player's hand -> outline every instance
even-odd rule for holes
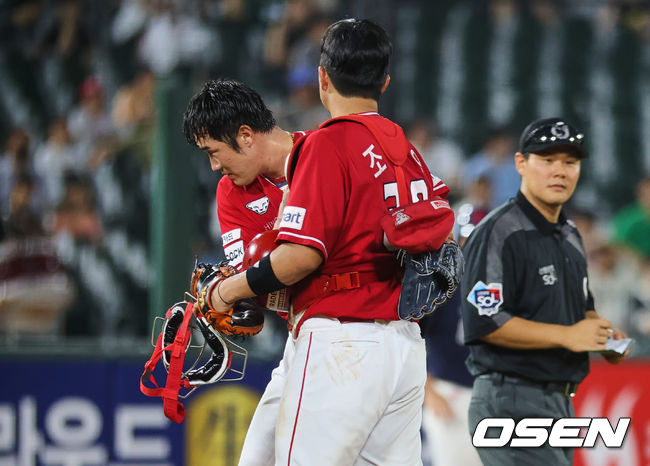
[[[225,302],[221,296],[220,288],[227,278],[219,277],[208,282],[204,287],[199,289],[197,296],[197,306],[201,312],[207,315],[211,315],[225,313],[231,313],[234,303]]]
[[[214,264],[198,263],[197,260],[190,282],[190,292],[196,299],[195,314],[204,315],[210,323],[217,318],[213,314],[228,312],[234,303],[226,303],[220,296],[219,289],[225,279],[236,274],[236,270],[225,261],[218,264]]]
[[[601,351],[605,350],[607,340],[610,334],[611,324],[606,318],[601,317],[596,319],[586,318],[568,327],[564,346],[568,349],[575,352],[596,351]]]

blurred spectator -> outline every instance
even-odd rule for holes
[[[315,130],[324,121],[330,118],[329,113],[325,110],[320,101],[318,88],[317,65],[304,65],[292,68],[289,72],[288,81],[289,94],[288,98],[283,104],[280,110],[274,112],[280,125],[295,131],[302,130]]]
[[[9,215],[6,222],[7,237],[12,238],[19,239],[42,235],[44,232],[40,217],[34,212],[31,201],[34,193],[34,180],[32,176],[26,173],[21,173],[17,177],[14,183],[10,197],[10,206]]]
[[[90,179],[71,173],[66,173],[64,182],[65,188],[63,199],[56,210],[52,229],[55,234],[64,231],[71,235],[74,239],[96,243],[102,238],[102,224],[96,209],[94,192]]]
[[[48,139],[36,150],[34,158],[35,169],[43,184],[48,206],[54,208],[61,200],[63,193],[63,176],[66,171],[75,170],[83,167],[83,162],[79,157],[78,153],[73,144],[67,126],[66,120],[61,118],[54,121],[50,126],[48,130]]]
[[[68,129],[82,160],[82,165],[86,165],[91,157],[97,157],[99,152],[112,151],[117,137],[116,130],[106,106],[104,92],[97,78],[91,76],[85,79],[79,87],[79,105],[71,113],[68,119]]]
[[[135,77],[133,81],[119,88],[115,96],[113,102],[112,118],[120,135],[121,142],[119,146],[130,148],[135,156],[143,167],[149,167],[151,160],[152,133],[154,121],[155,76],[149,70],[143,70]],[[91,161],[91,165],[96,168],[104,159],[96,158]]]
[[[642,256],[646,259],[650,259],[650,174],[639,181],[636,187],[636,202],[624,208],[616,214],[613,220],[614,234],[614,240],[619,243],[629,248]]]
[[[44,56],[51,49],[64,59],[73,54],[78,46],[83,46],[85,37],[79,37],[82,32],[80,24],[83,8],[83,3],[79,0],[64,0],[57,2],[42,2],[38,20],[34,27],[34,39],[31,45],[31,53],[36,57]]]
[[[646,356],[650,354],[650,285],[650,260],[646,259],[642,264],[635,287],[629,299],[630,307],[628,317],[629,336],[636,339],[636,344],[635,353]]]
[[[0,287],[3,295],[0,301],[0,332],[14,337],[22,334],[50,336],[60,332],[62,313],[74,299],[76,291],[66,272],[56,257],[55,250],[49,238],[42,236],[34,236],[29,238],[19,239],[7,239],[0,244]]]
[[[514,161],[514,137],[507,127],[498,127],[491,130],[481,150],[469,158],[465,163],[463,169],[463,186],[468,187],[481,176],[485,176],[490,180],[492,187],[492,196],[490,205],[500,205],[516,195],[520,186],[520,177],[516,169]]]
[[[321,40],[326,30],[332,22],[330,17],[322,13],[318,10],[314,9],[302,25],[303,31],[301,35],[297,37],[289,47],[288,52],[287,63],[290,73],[293,68],[300,68],[306,66],[311,66],[314,74],[320,60],[320,54]]]
[[[592,250],[588,257],[589,265],[589,282],[599,314],[604,316],[611,322],[614,327],[621,328],[624,332],[629,332],[628,322],[629,312],[629,297],[634,294],[635,288],[640,284],[637,279],[639,272],[636,260],[624,251],[621,251],[609,244],[604,244]]]
[[[6,236],[0,243],[0,288],[3,294],[0,304],[0,330],[14,336],[25,333],[47,335],[55,332],[59,329],[60,314],[70,303],[74,296],[74,288],[58,260],[49,237],[45,235],[40,218],[34,212],[31,206],[31,198],[34,191],[34,180],[29,174],[21,173],[15,181],[10,198],[11,202],[10,214],[6,222]]]
[[[318,9],[316,3],[312,0],[287,0],[284,6],[285,10],[280,20],[272,24],[268,27],[265,42],[264,56],[267,63],[273,67],[284,68],[288,63],[292,47],[301,39],[305,36],[309,24],[309,20],[311,16],[317,13]]]
[[[464,197],[456,203],[455,211],[456,213],[456,221],[454,227],[454,237],[458,238],[459,244],[462,244],[469,236],[473,230],[490,211],[494,207],[491,205],[492,193],[492,182],[485,176],[481,176],[472,183],[466,191]]]
[[[320,39],[331,22],[327,16],[321,14],[314,10],[305,22],[303,35],[295,39],[288,51],[286,83],[289,93],[285,103],[277,116],[278,120],[288,128],[292,130],[314,130],[324,121],[330,118],[329,114],[321,104],[319,95],[317,70],[320,57]]]
[[[144,0],[126,0],[119,3],[119,9],[116,14],[111,25],[111,38],[118,44],[126,42],[132,39],[143,31],[148,19],[149,14]]]
[[[7,140],[4,153],[0,159],[0,215],[5,217],[9,214],[11,195],[15,181],[22,175],[34,176],[34,170],[30,152],[29,153],[30,139],[26,132],[21,128],[17,128],[12,131]],[[40,213],[43,204],[42,195],[38,185],[34,185],[30,198],[31,206],[35,212]]]
[[[591,253],[602,246],[606,243],[605,234],[600,231],[596,215],[593,211],[574,207],[569,205],[565,210],[567,217],[574,222],[582,238],[588,263],[591,264]]]
[[[157,75],[166,75],[181,65],[194,65],[214,63],[219,53],[218,38],[212,30],[207,27],[185,3],[168,0],[151,0],[143,2],[147,9],[148,19],[138,45],[138,56],[141,62],[145,64]],[[137,25],[141,20],[141,10],[132,7],[130,11],[133,17],[130,21]]]
[[[463,154],[459,146],[450,140],[441,138],[436,134],[435,124],[423,119],[415,119],[408,127],[406,131],[406,136],[420,153],[432,173],[436,176],[440,178],[450,187],[452,196],[457,195],[457,191],[460,187],[460,179],[463,160]]]

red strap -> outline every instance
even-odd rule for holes
[[[354,271],[331,275],[318,275],[305,279],[292,287],[292,295],[294,312],[299,312],[305,309],[315,302],[334,292],[358,288],[367,284],[374,282],[390,279],[390,277],[385,277],[373,271],[365,272],[358,272]]]
[[[352,114],[333,118],[326,121],[319,125],[319,129],[326,127],[337,122],[350,121],[358,123],[366,127],[371,133],[379,144],[384,153],[391,162],[397,166],[404,164],[408,157],[409,151],[409,143],[404,134],[403,130],[400,126],[389,120],[378,115],[362,115]],[[301,147],[312,133],[309,134],[295,142],[287,162],[286,171],[286,177],[289,187],[291,186]],[[405,205],[409,201],[404,201]],[[409,199],[405,196],[403,199]]]
[[[351,121],[359,123],[366,127],[378,142],[384,153],[393,164],[398,165],[403,165],[409,155],[409,144],[401,127],[390,120],[376,114],[370,115],[351,114],[338,117],[328,120],[319,125],[319,129],[341,121]]]
[[[399,198],[399,202],[400,206],[410,204],[411,202],[405,178],[404,172],[401,166],[394,166],[398,190]]]
[[[187,379],[182,379],[183,364],[185,356],[185,350],[191,334],[189,327],[189,322],[192,315],[192,303],[187,303],[182,323],[177,332],[173,343],[163,348],[162,343],[162,332],[158,337],[154,351],[151,357],[145,364],[145,368],[140,381],[140,391],[147,396],[160,396],[163,400],[163,406],[166,417],[177,423],[181,423],[185,416],[184,406],[177,400],[181,388],[192,388]],[[165,388],[152,388],[146,386],[145,382],[151,381],[157,387],[159,387],[153,375],[156,366],[164,351],[171,351],[171,354]],[[167,311],[168,318],[171,310]]]

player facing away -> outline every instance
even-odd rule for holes
[[[252,430],[260,425],[252,425],[244,449],[257,447],[253,437],[265,447],[274,442],[274,458],[257,464],[332,465],[360,464],[421,465],[420,425],[426,373],[424,344],[416,322],[399,320],[397,309],[402,271],[394,253],[384,247],[380,219],[393,207],[448,194],[448,188],[439,180],[433,178],[419,154],[405,138],[401,128],[378,114],[378,99],[388,85],[391,44],[384,30],[371,21],[351,19],[334,22],[323,35],[318,72],[320,99],[333,117],[295,146],[287,167],[290,192],[280,225],[277,249],[244,272],[221,281],[203,300],[215,310],[225,312],[237,300],[293,285],[293,307],[289,317],[292,344],[290,353],[285,352],[283,373],[267,389],[267,394],[278,398],[278,416],[268,420],[275,428],[272,440]],[[392,157],[403,157],[400,184]],[[255,464],[245,450],[241,456]]]

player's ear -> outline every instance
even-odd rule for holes
[[[254,132],[250,126],[246,125],[240,125],[237,136],[237,141],[240,146],[244,146],[249,147],[252,142]]]
[[[527,157],[522,153],[521,152],[517,152],[514,157],[515,161],[515,165],[517,170],[520,175],[523,175],[524,173],[525,166],[527,161]]]
[[[318,74],[319,86],[320,90],[325,91],[327,91],[330,85],[330,81],[329,76],[326,70],[321,66],[319,66],[318,69]]]
[[[381,92],[383,94],[387,88],[390,82],[390,75],[387,75],[386,78],[385,82],[382,87]]]

